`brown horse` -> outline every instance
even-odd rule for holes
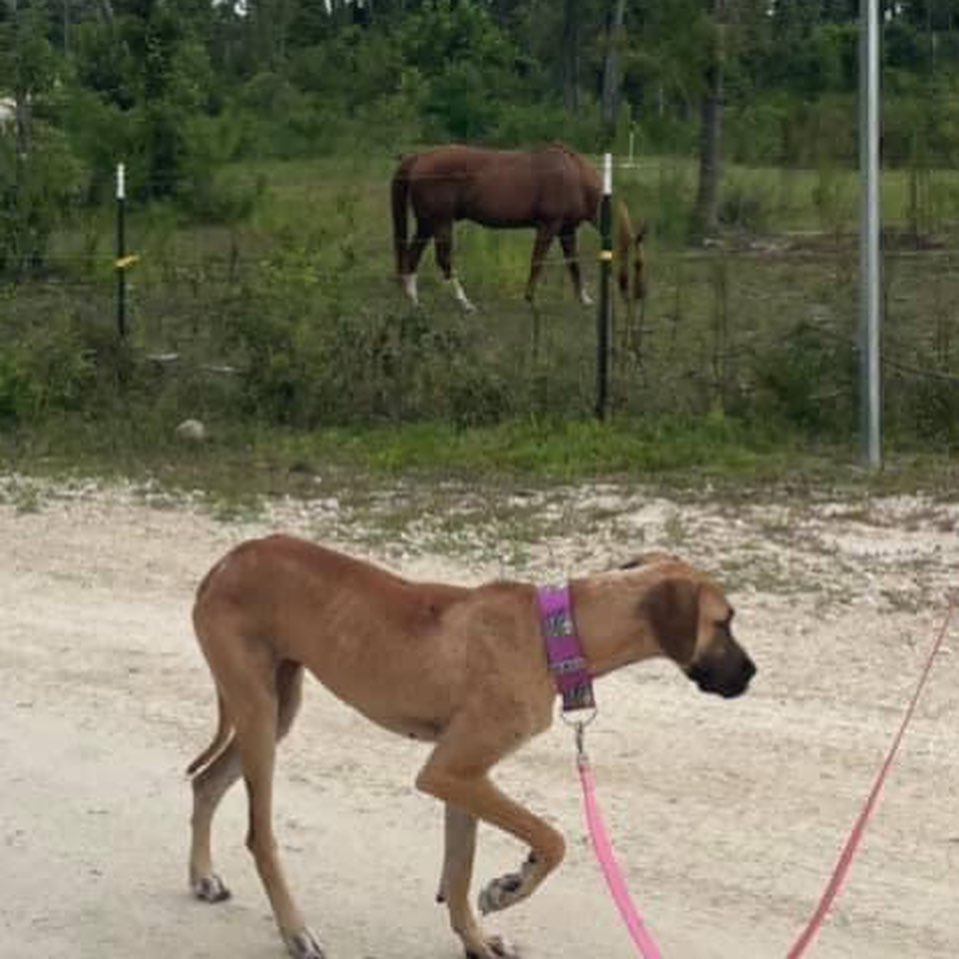
[[[397,274],[412,302],[417,303],[416,270],[426,246],[433,238],[437,263],[460,304],[469,311],[474,308],[454,273],[452,263],[453,223],[465,219],[493,228],[535,228],[536,233],[525,297],[531,303],[547,250],[558,235],[576,295],[584,304],[591,302],[583,287],[576,247],[576,229],[585,221],[598,225],[602,186],[599,174],[587,160],[561,143],[530,151],[505,151],[458,145],[445,146],[404,157],[392,178],[392,204]],[[620,206],[617,235],[619,250],[619,285],[626,298],[641,299],[644,293],[643,229],[634,232],[624,206]],[[407,211],[411,207],[417,221],[412,241],[407,238]]]

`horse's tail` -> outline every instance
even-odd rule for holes
[[[391,188],[392,210],[397,274],[401,276],[406,273],[406,258],[408,229],[407,224],[407,214],[409,198],[411,169],[415,159],[415,154],[403,158],[392,179]]]

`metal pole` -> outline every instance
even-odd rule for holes
[[[117,324],[118,332],[121,338],[125,337],[127,332],[126,315],[126,295],[125,228],[125,165],[120,162],[117,166],[116,181],[117,218],[117,239],[116,262],[117,284]]]
[[[869,467],[878,468],[881,464],[881,443],[880,326],[881,320],[880,271],[879,126],[879,0],[860,0],[860,168],[862,191],[861,199],[860,234],[861,317],[860,322],[861,408],[863,458]]]
[[[609,346],[610,342],[611,320],[610,277],[613,254],[612,249],[612,225],[611,202],[612,180],[612,153],[605,153],[603,160],[603,194],[600,202],[599,221],[599,228],[601,240],[600,261],[600,290],[597,320],[597,392],[595,413],[599,420],[605,420],[607,413],[608,401]]]

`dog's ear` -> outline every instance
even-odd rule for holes
[[[652,564],[663,562],[678,562],[679,558],[672,554],[662,551],[649,551],[643,553],[637,554],[621,564],[617,568],[620,570],[628,570],[635,569]]]
[[[697,638],[699,618],[699,585],[690,579],[682,576],[671,576],[656,583],[650,588],[641,601],[641,611],[653,632],[654,637],[664,654],[682,666],[691,663],[694,654]]]

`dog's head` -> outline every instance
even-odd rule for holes
[[[709,578],[673,557],[661,553],[626,564],[627,568],[651,562],[655,569],[650,569],[652,578],[640,602],[640,610],[653,639],[664,655],[673,660],[702,691],[733,698],[745,692],[756,670],[755,664],[732,634],[733,609],[719,586]]]

